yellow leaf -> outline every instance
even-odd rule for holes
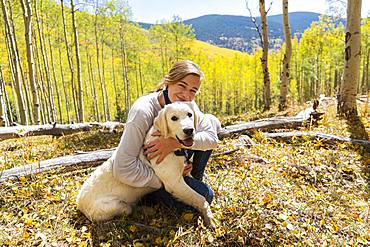
[[[188,222],[191,221],[192,221],[193,217],[193,213],[186,213],[183,215],[183,219]]]
[[[162,243],[161,237],[158,236],[155,240],[155,243],[159,245]]]
[[[262,184],[266,186],[270,186],[271,185],[270,181],[268,181],[265,177],[262,181]]]
[[[30,234],[26,231],[24,231],[22,235],[22,239],[27,240],[29,238]]]
[[[273,197],[271,193],[267,192],[267,194],[266,192],[262,200],[263,204],[265,205],[269,203],[273,200]]]
[[[28,226],[32,226],[33,224],[33,219],[32,218],[28,218],[25,220],[25,224]]]
[[[130,227],[129,225],[129,230],[132,232],[136,232],[137,231],[137,227],[135,225],[131,225]]]
[[[87,242],[85,241],[86,242],[81,242],[79,243],[79,247],[86,247],[87,246]]]

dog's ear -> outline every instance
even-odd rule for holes
[[[200,117],[197,111],[193,109],[194,123],[194,127],[196,130],[200,121]]]
[[[165,138],[169,137],[168,136],[168,126],[166,116],[166,108],[165,108],[161,110],[156,118],[155,117],[154,123],[154,127],[161,132],[161,135]]]
[[[192,110],[193,115],[194,119],[194,128],[197,129],[197,127],[200,121],[200,115],[199,113],[200,111],[198,107],[194,101],[190,102],[188,104]]]

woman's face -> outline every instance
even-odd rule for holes
[[[189,74],[182,79],[178,82],[167,86],[169,98],[170,98],[171,102],[182,101],[191,101],[195,99],[195,96],[200,87],[201,82],[199,76],[191,74]]]

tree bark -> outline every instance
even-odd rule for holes
[[[36,76],[38,79],[38,88],[40,91],[40,95],[41,95],[40,99],[41,109],[43,114],[42,115],[42,123],[52,122],[51,116],[50,103],[48,96],[48,92],[47,92],[45,84],[44,75],[42,72],[42,64],[40,59],[39,50],[37,45],[37,41],[35,36],[34,38],[35,50],[36,67]]]
[[[48,98],[50,120],[51,122],[55,122],[56,120],[56,112],[55,105],[53,97],[54,93],[54,87],[53,89],[50,73],[47,51],[44,38],[44,34],[41,21],[38,14],[38,5],[37,7],[38,0],[35,0],[35,14],[37,22],[37,28],[39,36],[40,49],[46,81],[46,85],[45,92],[47,93],[46,97]],[[41,74],[41,69],[40,72]]]
[[[76,59],[77,65],[77,74],[78,90],[77,94],[78,106],[78,116],[79,122],[84,122],[84,108],[82,79],[81,64],[80,54],[79,49],[79,44],[77,26],[76,20],[76,16],[75,12],[76,12],[75,6],[73,0],[71,0],[71,4],[72,22],[74,36],[75,50]]]
[[[15,50],[17,54],[17,56],[19,67],[19,72],[21,77],[22,89],[22,93],[24,101],[24,106],[26,111],[26,115],[27,123],[29,123],[32,116],[31,107],[32,109],[29,94],[30,90],[29,90],[27,82],[27,78],[25,76],[22,64],[22,61],[19,54],[19,50],[18,46],[17,37],[15,33],[14,33],[13,37],[14,37]],[[7,2],[9,6],[9,12],[10,22],[13,31],[16,30],[14,22],[13,13],[12,3],[8,0],[7,1]]]
[[[32,34],[32,9],[30,0],[21,0],[21,4],[23,12],[24,23],[25,27],[25,36],[27,55],[28,68],[29,80],[32,94],[33,106],[32,117],[31,122],[35,124],[40,124],[40,105],[35,77],[34,66],[34,60],[32,40],[33,35]]]
[[[68,62],[71,75],[71,84],[73,104],[76,116],[77,123],[78,121],[79,123],[79,118],[78,111],[75,86],[74,77],[74,66],[70,49],[68,41],[67,28],[66,23],[66,19],[64,11],[64,0],[61,0],[61,9],[63,22],[64,40],[65,45],[66,49]]]
[[[290,76],[290,62],[292,51],[292,47],[290,29],[288,15],[288,0],[283,0],[283,11],[284,31],[285,41],[286,47],[283,62],[283,67],[281,75],[280,99],[279,108],[280,111],[285,110],[287,107],[287,96],[289,84]]]
[[[12,60],[11,59],[9,51],[8,53],[8,62],[10,73],[11,78],[11,82],[10,84],[12,96],[14,100],[14,104],[17,105],[17,100],[15,90],[15,83]],[[9,115],[9,122],[12,123],[14,122],[12,111],[11,103],[10,102],[9,97],[5,97],[8,99],[7,102],[7,107]],[[8,52],[10,49],[9,40],[7,36],[5,40],[6,42],[6,46]],[[16,114],[19,118],[19,112],[18,107],[14,107],[16,108]],[[4,78],[1,66],[0,64],[0,70],[2,78]],[[6,94],[6,90],[4,90],[5,96]]]
[[[0,127],[7,126],[8,126],[6,122],[7,117],[6,116],[6,105],[5,96],[4,91],[5,93],[5,88],[2,73],[2,69],[0,66]]]
[[[48,42],[50,53],[51,65],[52,69],[53,81],[56,91],[56,93],[58,105],[57,110],[58,108],[59,118],[59,123],[63,123],[62,109],[61,100],[61,93],[60,93],[58,84],[56,76],[56,72],[55,68],[54,59],[51,42],[50,37],[49,35],[48,37]]]
[[[10,49],[8,50],[13,66],[13,70],[15,82],[15,90],[17,98],[17,102],[20,116],[20,120],[21,124],[27,124],[27,117],[26,110],[23,97],[22,84],[21,77],[19,69],[19,64],[18,53],[16,50],[16,48],[13,33],[14,35],[14,30],[13,30],[9,21],[9,18],[6,4],[5,0],[1,0],[1,2],[3,14],[4,23],[6,27],[6,35],[8,36],[9,40]]]
[[[70,123],[71,121],[70,110],[69,99],[67,87],[64,77],[64,71],[63,67],[61,51],[60,47],[58,48],[59,56],[59,63],[61,78],[63,89],[63,90],[65,101],[66,106],[65,104],[67,115],[67,122]]]
[[[268,51],[269,47],[268,32],[267,19],[266,17],[267,13],[265,10],[265,0],[259,0],[259,9],[261,17],[262,33],[262,43],[263,53],[261,58],[261,62],[264,78],[263,96],[264,100],[264,109],[265,111],[270,109],[271,102],[270,83],[270,78],[268,66]]]
[[[356,103],[357,86],[359,82],[361,52],[361,0],[348,0],[347,13],[346,31],[345,38],[345,61],[344,72],[338,97],[338,115],[348,117],[357,116],[358,113]]]

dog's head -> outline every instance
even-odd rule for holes
[[[165,106],[159,113],[157,117],[154,121],[154,125],[161,133],[165,138],[172,137],[178,140],[183,146],[189,147],[193,145],[194,141],[193,139],[198,120],[194,110],[193,111],[192,103],[182,102],[176,102]]]

